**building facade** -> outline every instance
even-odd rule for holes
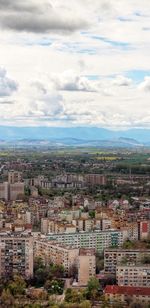
[[[96,272],[96,262],[95,249],[80,249],[79,253],[78,264],[78,285],[81,286],[85,286],[87,285],[90,278],[95,276]]]
[[[141,263],[141,260],[146,256],[150,257],[150,249],[127,249],[111,249],[107,248],[109,249],[105,249],[104,254],[104,269],[107,274],[107,272],[110,273],[115,274],[116,272],[116,266],[118,265],[122,265],[128,263],[128,265],[130,265],[134,266],[137,264]]]
[[[143,265],[135,266],[129,265],[131,266],[126,265],[122,266],[117,266],[116,269],[116,274],[117,284],[120,286],[126,286],[126,285],[130,286],[145,287],[150,287],[150,265]]]
[[[141,304],[143,308],[144,306],[150,303],[150,288],[148,287],[141,287],[125,286],[111,285],[107,285],[104,291],[105,299],[111,302],[116,301],[122,302],[122,304],[127,304],[127,305],[132,302],[135,303]]]
[[[93,248],[98,252],[102,252],[105,248],[112,247],[121,246],[123,243],[123,232],[118,230],[110,230],[108,231],[103,231],[83,232],[68,233],[54,234],[50,234],[48,235],[48,239],[52,241],[57,241],[65,244],[68,245],[74,246],[78,248]]]
[[[29,278],[33,276],[33,240],[31,236],[29,235],[22,234],[18,233],[19,234],[16,233],[12,234],[0,234],[0,278],[6,278],[10,279],[13,275],[18,274],[24,277],[25,278]]]
[[[66,273],[69,274],[70,271],[73,266],[77,266],[78,257],[79,253],[79,249],[72,246],[69,246],[61,244],[47,240],[41,239],[43,240],[36,240],[35,243],[35,248],[34,250],[35,256],[40,256],[43,260],[46,265],[50,264],[48,263],[53,263],[58,265],[62,265],[64,268]]]

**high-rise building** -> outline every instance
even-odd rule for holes
[[[22,175],[20,172],[10,171],[8,174],[8,182],[6,182],[0,183],[0,199],[2,199],[6,201],[14,201],[18,198],[19,198],[24,195],[24,183],[22,180]]]
[[[88,174],[85,176],[85,180],[87,184],[92,185],[106,185],[106,177],[104,175],[100,174]]]
[[[0,278],[9,278],[16,274],[18,274],[24,277],[25,278],[29,278],[33,276],[33,239],[30,235],[22,233],[14,233],[10,234],[4,233],[0,235]]]
[[[0,183],[0,199],[7,201],[9,200],[9,186],[8,182],[2,182],[4,183]]]
[[[78,270],[78,285],[81,286],[86,286],[90,278],[95,276],[96,272],[96,261],[95,250],[93,249],[85,249],[81,248],[79,252]]]
[[[8,174],[8,183],[10,184],[19,183],[17,182],[22,182],[22,173],[17,171],[9,171]]]

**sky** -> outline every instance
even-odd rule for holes
[[[16,0],[0,0],[0,121],[0,125],[27,126],[56,126],[60,127],[81,126],[94,126],[114,129],[143,128],[150,128],[150,0],[144,0],[28,0],[24,1]]]

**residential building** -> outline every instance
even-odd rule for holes
[[[1,233],[0,236],[0,278],[9,278],[16,274],[18,274],[26,278],[29,278],[33,276],[33,239],[30,235],[22,233],[18,232],[20,233]]]
[[[6,201],[14,201],[18,199],[19,198],[24,195],[24,183],[22,182],[11,183],[7,182],[2,182],[4,183],[0,183],[0,199],[2,199]]]
[[[66,245],[72,245],[79,248],[93,248],[98,252],[102,252],[105,248],[112,247],[121,246],[123,243],[123,232],[119,230],[111,230],[103,231],[95,230],[97,231],[89,232],[80,232],[70,233],[50,234],[48,236],[49,240],[53,241],[57,241],[65,244]]]
[[[0,199],[7,201],[9,200],[9,186],[8,182],[2,182],[4,183],[0,183]]]
[[[118,265],[122,265],[127,263],[133,266],[134,266],[139,263],[141,263],[141,260],[146,256],[150,257],[150,249],[121,249],[109,248],[104,250],[104,269],[107,274],[107,272],[110,273],[115,274],[116,272],[116,266]]]
[[[150,220],[146,220],[148,221],[141,221],[138,223],[139,227],[139,239],[143,240],[148,238],[150,235]]]
[[[104,291],[105,297],[105,299],[111,301],[109,302],[117,301],[128,304],[132,302],[135,303],[137,303],[143,305],[142,307],[144,307],[145,304],[149,304],[150,302],[150,287],[141,287],[125,286],[111,285],[107,285]]]
[[[100,174],[88,174],[85,176],[85,180],[87,184],[92,185],[106,185],[106,177],[104,175]]]
[[[87,285],[90,278],[95,276],[96,272],[96,262],[95,249],[85,249],[81,248],[79,252],[78,265],[78,285],[81,286],[85,286]]]
[[[129,286],[146,287],[150,287],[150,265],[138,265],[134,266],[130,265],[120,265],[116,267],[116,274],[117,284],[120,286],[124,286],[128,285]]]
[[[24,183],[22,182],[18,182],[10,184],[9,185],[9,200],[14,201],[23,196],[24,194]]]
[[[0,183],[0,199],[2,199],[6,201],[14,201],[23,196],[24,194],[24,183],[22,180],[22,174],[21,172],[11,171],[9,172],[8,173],[8,181],[6,182]]]
[[[17,171],[12,171],[14,170],[8,172],[8,182],[9,184],[13,184],[22,182],[22,173]]]
[[[45,264],[49,264],[51,262],[55,264],[62,265],[67,273],[69,274],[70,269],[71,271],[72,266],[77,266],[79,251],[79,249],[75,247],[71,246],[64,245],[61,243],[56,242],[52,242],[47,239],[39,239],[35,241],[35,256],[40,256],[43,260]]]

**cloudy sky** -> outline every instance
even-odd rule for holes
[[[31,126],[94,126],[117,129],[123,129],[133,127],[150,127],[150,0],[28,0],[24,1],[16,0],[0,0],[0,125]]]

